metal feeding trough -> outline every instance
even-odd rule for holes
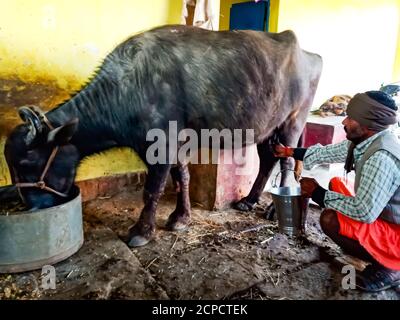
[[[78,251],[83,243],[83,230],[81,196],[79,188],[74,186],[69,200],[63,204],[53,207],[32,212],[28,211],[15,212],[8,215],[0,215],[0,273],[6,273],[21,272],[43,268],[44,265],[51,265],[66,259]],[[18,192],[14,186],[0,187],[0,199],[1,203],[18,199]]]

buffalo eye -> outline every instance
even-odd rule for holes
[[[38,154],[38,153],[32,150],[29,150],[26,155],[26,159],[23,159],[19,161],[19,164],[22,166],[29,166],[31,167],[37,165],[39,159]]]
[[[32,167],[36,165],[36,161],[33,161],[28,159],[24,159],[20,161],[19,160],[19,165],[25,167]]]

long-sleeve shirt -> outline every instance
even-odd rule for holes
[[[367,223],[371,223],[376,220],[391,198],[400,185],[400,161],[390,153],[384,150],[381,150],[376,152],[366,161],[361,169],[361,176],[359,185],[356,193],[354,197],[345,196],[341,194],[331,191],[326,191],[323,200],[325,207],[336,210],[353,219]],[[307,149],[303,159],[305,169],[310,170],[315,164],[344,162],[347,156],[349,141],[344,141],[338,144],[323,146],[318,144]],[[359,161],[371,143],[386,131],[383,131],[372,136],[358,145],[354,149],[354,160],[356,164]]]

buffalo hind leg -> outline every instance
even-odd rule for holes
[[[258,174],[256,179],[249,194],[234,205],[235,208],[242,211],[248,211],[252,210],[258,201],[264,189],[273,168],[278,160],[273,154],[270,145],[270,140],[268,139],[262,143],[257,145],[257,149],[260,161],[260,165]]]
[[[281,174],[280,187],[288,186],[288,180],[290,175],[294,174],[295,179],[297,180],[297,174],[301,175],[302,168],[302,164],[297,161],[295,162],[293,158],[280,158],[280,166]],[[290,146],[294,145],[293,144],[293,138],[287,136],[290,134],[280,135],[279,140],[282,144]],[[303,147],[303,135],[302,133],[297,141],[297,147]],[[294,135],[296,139],[296,131]]]
[[[144,207],[137,222],[129,231],[128,246],[133,247],[143,246],[151,240],[155,230],[155,215],[158,202],[162,194],[163,194],[169,171],[171,166],[167,164],[148,165],[148,173],[145,184],[143,194]]]
[[[292,146],[296,144],[298,148],[303,146],[303,125],[304,121],[299,120],[297,123],[289,122],[284,125],[278,132],[278,138],[279,142],[286,146]],[[288,181],[289,175],[293,173],[289,171],[294,169],[295,173],[294,174],[296,181],[299,177],[296,175],[301,174],[302,167],[297,161],[295,167],[293,162],[295,162],[293,158],[281,158],[280,161],[281,178],[279,186],[283,187],[288,185]],[[267,208],[264,214],[264,217],[269,220],[273,220],[275,213],[275,207],[272,202]]]
[[[171,213],[166,224],[166,228],[172,231],[181,231],[187,229],[191,219],[191,209],[189,193],[189,184],[190,176],[189,171],[187,165],[179,165],[176,167],[171,168],[171,175],[177,194],[177,202],[175,210]]]

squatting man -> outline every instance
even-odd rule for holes
[[[400,286],[400,143],[394,133],[388,128],[397,122],[395,101],[386,93],[378,91],[369,91],[354,95],[348,104],[347,115],[343,122],[347,140],[337,144],[323,146],[319,144],[306,148],[291,148],[279,144],[274,146],[276,157],[291,157],[304,162],[304,168],[310,170],[315,164],[344,162],[346,174],[355,169],[355,180],[353,184],[346,179],[337,177],[330,180],[329,190],[323,189],[314,178],[302,178],[300,182],[302,195],[311,198],[324,209],[319,217],[322,231],[347,253],[371,263],[365,269],[357,274],[356,286],[361,289],[373,292]]]

